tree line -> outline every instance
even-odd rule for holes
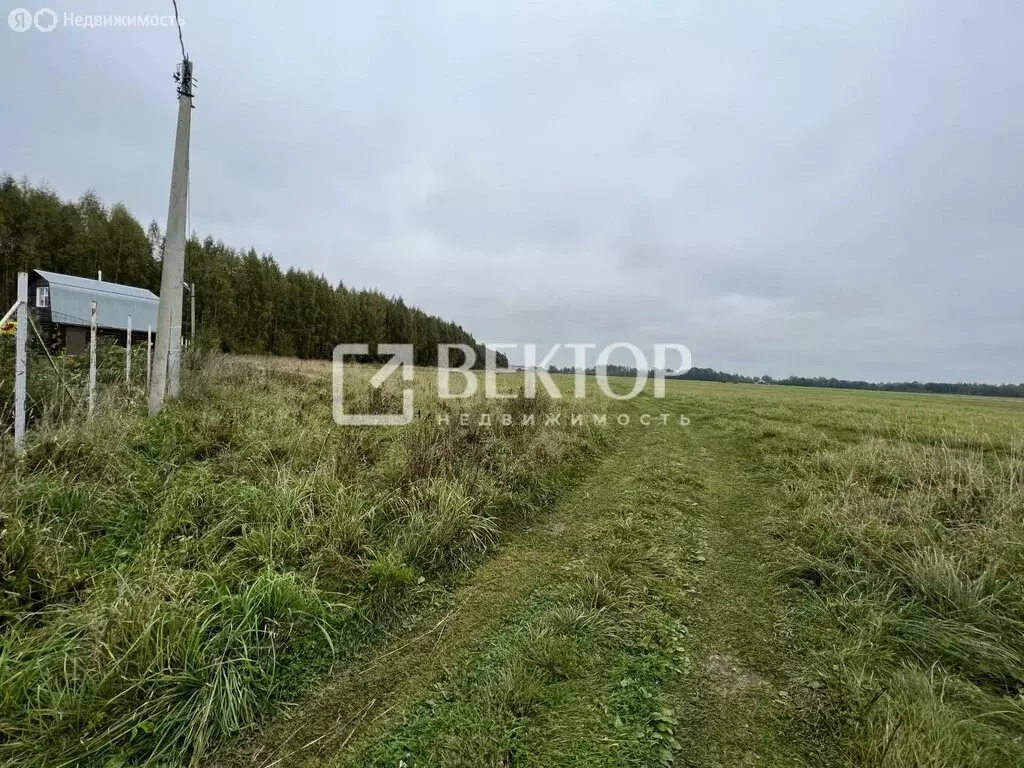
[[[998,385],[981,383],[911,382],[873,382],[839,379],[832,377],[806,377],[792,376],[782,379],[776,379],[769,376],[760,376],[752,377],[718,371],[711,368],[691,368],[688,372],[671,376],[673,378],[730,383],[746,383],[809,387],[918,393],[949,394],[1008,397],[1024,397],[1024,384],[1006,384]]]
[[[1024,397],[1024,383],[996,385],[981,383],[907,382],[885,382],[881,383],[823,377],[806,377],[792,376],[782,379],[776,379],[770,376],[747,376],[720,371],[710,368],[700,368],[694,367],[685,372],[666,373],[666,379],[675,379],[730,383],[762,384],[807,387],[941,394],[956,394],[1005,397]],[[634,378],[645,373],[633,367],[618,365],[607,365],[603,370],[606,375]],[[576,374],[576,369],[569,367],[548,366],[549,373]],[[594,375],[598,371],[594,366],[584,369],[585,375]],[[653,375],[655,371],[645,371],[649,375]]]
[[[308,271],[281,268],[272,256],[230,247],[209,235],[201,240],[192,233],[186,251],[186,281],[195,283],[199,333],[227,352],[329,359],[336,344],[344,342],[368,343],[372,352],[378,343],[414,343],[417,365],[437,365],[437,344],[466,344],[476,348],[478,364],[483,365],[484,349],[465,329],[376,290],[354,289]],[[63,200],[51,189],[2,174],[0,182],[0,313],[16,301],[16,273],[39,269],[94,279],[101,270],[104,280],[146,288],[159,293],[163,234],[155,221],[144,228],[121,203],[107,207],[93,191],[74,201]],[[504,355],[498,354],[498,365],[508,365]]]
[[[597,375],[599,372],[606,376],[636,378],[638,371],[635,367],[631,367],[617,364],[606,364],[608,365],[586,367],[582,372],[586,375]],[[547,369],[548,373],[557,374],[574,375],[578,369],[571,367],[560,368],[550,364]],[[647,372],[650,374],[654,372]]]

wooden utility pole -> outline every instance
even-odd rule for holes
[[[181,326],[187,226],[190,127],[193,89],[192,62],[185,56],[177,76],[179,104],[169,203],[167,228],[163,256],[161,286],[157,325],[155,350],[149,395],[149,415],[156,415],[163,409],[166,397],[177,398],[180,388]]]

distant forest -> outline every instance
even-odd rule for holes
[[[775,379],[769,376],[752,377],[718,371],[711,368],[692,368],[684,373],[667,373],[665,378],[730,383],[764,384],[806,387],[850,389],[918,393],[952,394],[1005,397],[1024,397],[1024,384],[1012,384],[996,385],[980,383],[898,382],[877,383],[821,377],[801,377],[793,376],[783,379]],[[638,371],[634,368],[610,364],[606,369],[607,375],[635,377]],[[549,372],[573,374],[574,368],[559,368],[551,366]],[[586,369],[587,374],[594,375],[595,368]]]
[[[688,371],[671,377],[691,380],[712,381],[731,383],[753,383],[807,387],[867,390],[918,393],[949,394],[1007,397],[1024,397],[1024,383],[998,385],[979,383],[908,382],[892,382],[876,383],[857,380],[849,380],[821,377],[803,377],[793,376],[783,379],[774,379],[770,376],[750,377],[722,372],[709,368],[692,368]]]
[[[417,365],[435,365],[438,343],[462,343],[476,347],[479,366],[483,364],[485,350],[465,329],[375,290],[356,290],[310,272],[292,269],[283,271],[272,256],[232,248],[209,236],[201,241],[193,234],[187,244],[186,281],[195,283],[199,333],[228,352],[269,354],[307,358],[329,358],[336,343],[369,342],[371,351],[380,342],[415,343]],[[37,268],[94,279],[101,270],[104,280],[147,288],[159,294],[163,234],[155,221],[145,229],[121,203],[108,207],[91,191],[74,201],[64,201],[50,189],[0,174],[0,314],[16,301],[16,273]],[[504,355],[498,354],[499,365],[508,365]]]

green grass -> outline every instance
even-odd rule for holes
[[[685,536],[667,546],[655,542],[656,524],[670,524],[675,516],[671,505],[640,511],[620,495],[612,508],[579,520],[572,537],[575,556],[559,565],[556,578],[531,591],[469,657],[464,664],[454,664],[394,726],[355,752],[347,762],[353,765],[563,765],[618,766],[672,765],[681,745],[674,735],[678,721],[665,685],[688,675],[692,662],[683,645],[687,629],[677,614],[685,599]],[[632,474],[625,472],[601,485],[601,490],[613,496],[629,485]],[[518,575],[506,572],[509,582]]]
[[[317,365],[224,358],[184,401],[154,421],[124,409],[82,425],[40,429],[22,466],[6,457],[1,480],[0,761],[16,765],[190,764],[321,766],[870,766],[880,768],[1022,765],[1024,754],[1024,406],[998,399],[671,382],[665,401],[646,394],[630,402],[464,402],[441,424],[420,377],[416,401],[426,412],[408,428],[347,430],[331,426],[328,374]],[[609,427],[500,427],[480,414],[514,408],[518,416],[608,410]],[[642,413],[687,415],[691,425],[641,425]],[[362,400],[365,408],[397,411],[398,395],[389,391]]]
[[[561,493],[575,462],[597,450],[600,437],[588,429],[530,430],[467,429],[426,419],[407,429],[361,430],[334,426],[330,412],[329,368],[221,359],[193,383],[190,395],[152,421],[139,408],[119,408],[110,402],[89,424],[75,418],[49,430],[37,427],[23,462],[6,455],[0,478],[0,680],[0,761],[14,765],[104,764],[108,760],[195,763],[271,711],[277,702],[294,697],[364,644],[415,614],[417,606],[492,549],[504,533],[528,523],[542,501]]]
[[[1018,766],[1023,760],[1020,677],[1021,471],[1017,445],[1024,423],[1020,404],[973,399],[678,384],[663,404],[646,397],[626,406],[631,413],[686,412],[691,427],[616,429],[616,450],[552,514],[551,521],[509,553],[501,574],[514,597],[485,596],[500,618],[483,628],[470,625],[457,643],[431,633],[429,647],[386,652],[400,672],[388,679],[373,678],[373,656],[364,661],[375,686],[359,687],[355,672],[317,701],[316,710],[338,710],[353,718],[325,721],[300,708],[268,733],[255,752],[242,751],[236,764],[343,765],[469,766],[632,765]],[[557,558],[540,578],[529,562],[552,557],[554,531],[561,532]],[[286,751],[274,751],[280,733],[301,733]],[[477,607],[472,578],[465,603]],[[402,678],[405,663],[421,671]]]
[[[795,476],[796,526],[789,574],[808,591],[809,622],[821,626],[823,640],[836,649],[831,685],[840,698],[841,709],[857,716],[848,737],[859,761],[871,765],[1020,765],[1024,758],[1024,532],[1024,457],[1015,446],[1005,450],[926,445],[904,439],[871,439],[848,448],[815,454]]]

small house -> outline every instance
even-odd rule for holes
[[[56,347],[63,347],[68,355],[81,354],[88,349],[91,309],[92,301],[97,303],[97,328],[101,337],[114,339],[121,344],[125,343],[129,326],[132,330],[133,343],[146,340],[147,328],[156,328],[159,299],[154,293],[146,289],[92,279],[70,276],[42,270],[34,270],[29,277],[29,305],[35,312],[42,331]]]

